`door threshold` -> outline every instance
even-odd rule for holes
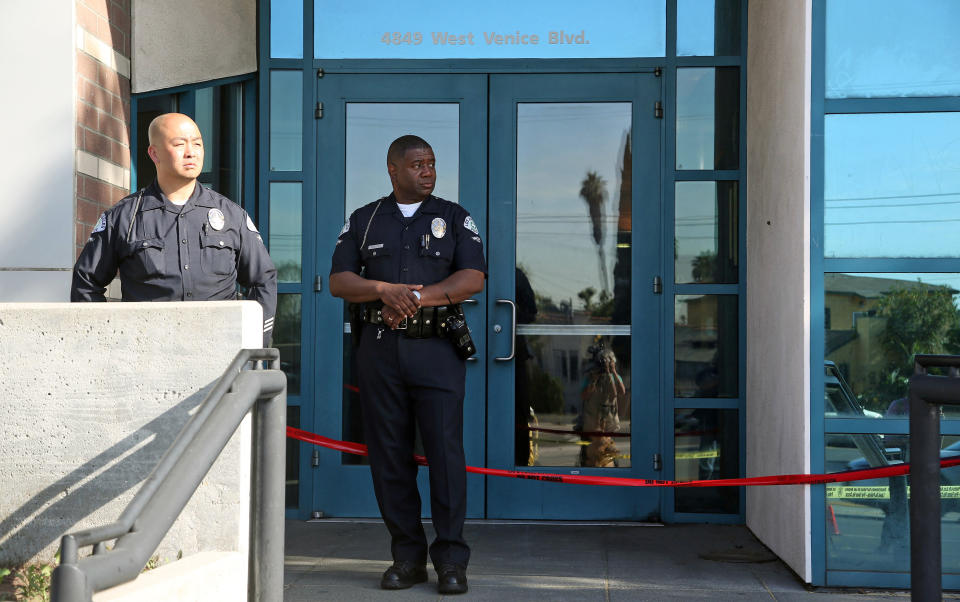
[[[591,526],[644,527],[664,527],[664,523],[656,522],[630,521],[614,521],[598,520],[594,521],[574,520],[542,520],[520,519],[467,519],[464,524],[479,525],[522,525],[545,526]],[[382,519],[358,517],[354,518],[347,517],[310,519],[304,522],[313,523],[354,523],[359,524],[382,523]],[[430,518],[425,518],[421,521],[426,524],[432,522]]]

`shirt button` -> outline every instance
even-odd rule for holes
[[[149,245],[149,243],[147,242],[143,242],[142,245],[144,247],[148,247]]]
[[[189,269],[189,265],[187,264],[185,264],[184,267],[185,270],[188,270]]]
[[[222,239],[220,242],[219,240],[219,245],[222,246],[226,245],[225,244],[225,243]]]
[[[186,244],[187,242],[187,240],[186,239],[182,239],[181,242],[182,244]]]
[[[406,267],[402,267],[401,270],[403,272],[407,272],[408,270],[408,268]]]
[[[411,249],[410,248],[410,246],[408,245],[404,245],[404,249],[407,250]]]

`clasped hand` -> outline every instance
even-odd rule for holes
[[[412,291],[423,289],[423,285],[401,284],[394,284],[387,287],[381,295],[380,299],[384,304],[382,315],[384,322],[389,328],[394,329],[406,318],[411,317],[422,307],[420,301]]]

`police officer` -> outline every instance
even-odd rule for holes
[[[270,343],[277,300],[277,276],[275,267],[253,222],[243,209],[223,196],[202,186],[197,180],[203,165],[203,145],[200,131],[192,119],[183,114],[169,113],[158,117],[150,124],[148,153],[156,166],[157,180],[146,188],[125,198],[101,215],[74,267],[71,294],[71,301],[104,301],[106,288],[119,271],[123,301],[191,301],[236,299],[236,282],[248,288],[247,298],[258,301],[264,310],[263,336],[264,348]]]
[[[392,142],[387,154],[387,167],[394,193],[354,211],[340,233],[333,256],[330,280],[330,293],[353,303],[364,304],[362,332],[356,354],[361,403],[374,487],[381,513],[391,535],[392,566],[383,574],[380,585],[385,589],[403,589],[427,580],[426,563],[428,547],[420,517],[421,505],[416,479],[418,469],[413,457],[415,425],[419,427],[429,467],[432,518],[436,536],[428,551],[438,577],[438,591],[444,594],[467,592],[466,568],[470,552],[462,534],[466,508],[466,474],[462,440],[465,361],[442,329],[447,317],[460,314],[459,303],[483,289],[486,271],[482,242],[470,213],[456,204],[431,195],[436,183],[435,156],[430,146],[421,138],[407,134]]]

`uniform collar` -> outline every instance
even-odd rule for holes
[[[440,208],[439,199],[432,195],[428,195],[421,203],[413,217],[422,214],[440,214]],[[385,199],[392,207],[395,214],[398,218],[402,218],[403,216],[399,209],[395,194],[391,192],[391,194]]]
[[[161,209],[165,207],[164,196],[157,182],[153,181],[144,191],[142,206],[142,210]],[[186,203],[183,207],[183,211],[188,211],[192,206],[211,207],[216,207],[212,194],[197,181],[194,190]]]

